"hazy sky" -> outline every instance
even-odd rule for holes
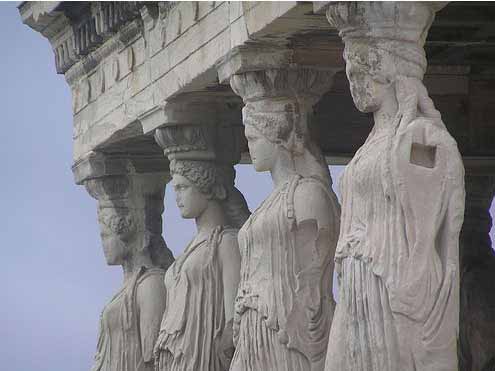
[[[22,23],[14,2],[0,4],[0,86],[1,128],[0,157],[3,161],[0,189],[0,229],[2,238],[0,256],[4,266],[0,273],[6,295],[0,294],[0,368],[7,371],[89,371],[97,340],[98,319],[102,308],[119,286],[122,277],[120,268],[106,266],[100,244],[96,213],[96,203],[83,188],[74,184],[71,171],[72,159],[72,120],[70,91],[62,76],[56,74],[53,54],[48,41]],[[181,220],[175,205],[172,190],[168,188],[166,194],[166,210],[164,216],[164,237],[176,256],[194,234],[194,222]],[[268,174],[256,174],[250,165],[238,166],[238,187],[247,199],[252,210],[271,190],[271,181]],[[336,179],[340,171],[336,168],[331,168]]]

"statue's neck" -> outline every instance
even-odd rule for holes
[[[142,267],[148,268],[152,267],[152,262],[150,257],[146,255],[144,251],[140,253],[135,253],[135,255],[125,260],[122,265],[123,269],[124,277],[124,285],[127,284],[134,274]],[[138,251],[134,249],[130,251]]]
[[[388,95],[384,98],[378,110],[374,112],[374,125],[373,130],[375,133],[387,131],[394,129],[393,124],[394,126],[395,119],[398,112],[398,103],[395,94],[392,89]]]
[[[198,242],[202,240],[207,239],[214,229],[219,226],[223,226],[227,224],[227,221],[223,209],[218,201],[214,200],[210,200],[208,206],[199,217],[196,218],[196,224],[198,233],[195,239]]]
[[[270,170],[273,183],[275,188],[277,188],[286,182],[296,174],[294,160],[289,152],[280,150],[276,160],[271,170]]]

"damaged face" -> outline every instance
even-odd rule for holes
[[[102,242],[104,255],[108,265],[121,265],[128,256],[129,254],[128,247],[136,237],[137,230],[135,221],[131,214],[130,210],[123,208],[113,208],[107,207],[98,209],[98,218],[100,225]]]
[[[365,113],[369,113],[377,111],[380,107],[385,97],[390,91],[392,87],[394,73],[395,69],[390,58],[387,53],[376,49],[365,46],[353,46],[353,48],[347,49],[345,54],[346,64],[346,74],[348,78],[351,93],[354,102],[358,110]]]

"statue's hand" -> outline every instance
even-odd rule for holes
[[[240,328],[240,318],[238,318],[233,321],[233,342],[234,346],[236,346],[239,338]]]
[[[219,352],[219,356],[223,365],[228,369],[233,356],[234,351],[233,334],[233,320],[230,320],[226,325],[220,339],[218,351]]]

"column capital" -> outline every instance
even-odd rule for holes
[[[233,90],[247,103],[264,100],[270,101],[284,99],[301,101],[307,101],[311,106],[316,103],[325,92],[329,91],[332,85],[336,70],[321,70],[303,67],[305,68],[282,68],[251,71],[233,75],[230,79],[230,83]]]
[[[241,101],[238,97],[225,94],[201,93],[184,94],[177,98],[168,102],[161,107],[159,116],[150,127],[160,123],[154,130],[155,139],[162,149],[166,157],[170,160],[202,160],[213,161],[221,165],[233,165],[239,162],[243,138],[242,133]]]
[[[157,199],[157,207],[163,209],[163,196],[166,184],[170,181],[170,175],[168,171],[168,160],[162,156],[145,156],[114,154],[105,154],[97,152],[92,152],[72,167],[76,183],[85,186],[89,194],[98,201],[100,207],[134,208],[154,207],[146,204],[146,198],[151,195]]]
[[[359,36],[374,37],[382,37],[386,35],[394,37],[398,35],[408,40],[416,41],[420,35],[425,41],[427,35],[423,33],[432,23],[434,14],[446,6],[448,2],[423,2],[419,1],[403,2],[398,1],[392,2],[355,2],[327,2],[326,14],[330,23],[342,33],[342,36],[355,37]],[[404,32],[410,30],[409,36]]]
[[[97,200],[99,209],[110,208],[114,209],[157,210],[156,218],[160,218],[164,208],[163,202],[165,187],[171,177],[162,173],[149,173],[147,174],[126,174],[98,177],[85,180],[84,185],[90,196]],[[146,218],[143,214],[141,217]]]
[[[326,9],[326,15],[330,24],[338,30],[344,41],[356,38],[400,40],[405,42],[419,43],[422,47],[425,42],[429,28],[433,21],[436,12],[446,6],[447,2],[426,2],[414,1],[408,2],[392,1],[390,2],[331,2]]]
[[[310,69],[319,71],[332,75],[344,69],[344,62],[342,58],[342,45],[339,39],[331,41],[327,38],[322,38],[312,37],[311,41],[295,40],[288,46],[284,46],[259,43],[255,43],[235,48],[217,64],[217,69],[220,83],[228,83],[233,75],[243,74],[249,72],[277,69],[287,70]]]
[[[164,169],[168,169],[168,161],[161,154],[153,155],[121,154],[108,154],[92,151],[81,160],[75,163],[72,167],[75,183],[80,185],[91,179],[113,176],[121,176],[143,174],[159,174],[164,177],[168,177],[168,172]]]
[[[162,126],[201,125],[215,125],[221,123],[234,126],[242,124],[241,113],[241,109],[242,103],[239,98],[229,91],[218,90],[220,91],[202,91],[185,93],[164,102],[153,109],[144,113],[138,117],[143,129],[144,134],[151,134],[156,129]]]
[[[379,69],[384,53],[394,57],[395,69],[401,74],[422,79],[427,67],[427,62],[424,47],[428,32],[437,11],[445,6],[447,2],[410,2],[392,1],[390,2],[337,2],[328,4],[326,15],[330,24],[337,29],[345,45],[345,58],[349,61],[364,65],[374,63]]]

